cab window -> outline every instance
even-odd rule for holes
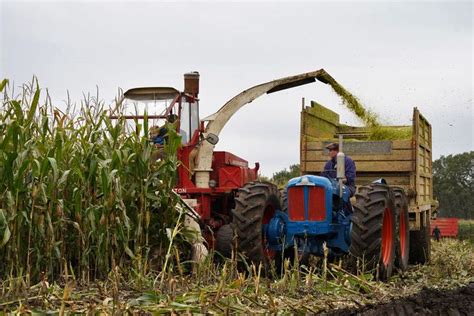
[[[186,97],[181,98],[181,104],[180,129],[179,134],[181,135],[182,143],[186,144],[190,142],[193,136],[195,131],[199,128],[199,112],[198,101],[189,99]]]

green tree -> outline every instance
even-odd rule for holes
[[[433,163],[433,189],[435,198],[439,200],[439,215],[442,216],[470,219],[474,218],[474,151],[454,155],[442,156]]]
[[[293,178],[301,175],[300,166],[299,164],[292,164],[294,165],[290,165],[288,169],[286,168],[280,171],[274,173],[271,180],[274,183],[280,187],[284,187],[289,180]]]

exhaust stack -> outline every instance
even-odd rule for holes
[[[339,151],[337,155],[337,180],[338,178],[340,192],[339,193],[339,194],[342,199],[343,193],[343,180],[345,177],[345,155],[343,152],[343,137],[341,133],[339,136]]]
[[[195,71],[187,73],[184,74],[184,92],[188,94],[192,95],[195,97],[197,97],[199,93],[199,79],[200,77],[199,72]]]

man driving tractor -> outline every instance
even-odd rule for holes
[[[324,170],[321,175],[327,178],[333,179],[337,179],[337,155],[339,151],[339,143],[332,143],[326,146],[329,152],[328,154],[330,159],[325,165]],[[350,197],[354,196],[356,189],[355,185],[356,171],[356,167],[354,161],[350,157],[346,155],[345,158],[345,179],[343,179],[344,185],[348,188],[350,193]],[[345,205],[344,208],[346,213],[352,213],[352,207],[349,201],[348,205]]]
[[[339,151],[339,143],[332,143],[325,147],[329,150],[329,156],[330,160],[326,164],[322,173],[324,177],[336,179],[337,162],[336,158]],[[355,193],[355,189],[356,167],[354,161],[350,157],[346,155],[345,158],[345,178],[342,182],[349,188],[351,198]]]

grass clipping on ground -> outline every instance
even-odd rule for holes
[[[383,126],[380,122],[378,115],[364,106],[357,97],[356,97],[330,76],[323,75],[322,80],[331,86],[335,93],[341,97],[343,105],[344,105],[352,112],[368,127],[369,133],[368,140],[391,140],[410,139],[412,135],[411,127],[393,127]]]
[[[108,280],[85,285],[76,284],[73,278],[62,284],[50,284],[45,280],[39,284],[28,289],[21,289],[21,283],[19,279],[4,283],[0,289],[0,310],[29,312],[35,310],[49,311],[64,308],[69,311],[94,313],[98,312],[192,313],[309,313],[332,312],[338,309],[355,309],[365,305],[375,305],[418,293],[424,288],[447,290],[459,287],[474,281],[474,265],[473,244],[465,241],[447,239],[432,244],[432,263],[422,266],[410,266],[409,270],[402,274],[393,276],[387,283],[376,281],[371,273],[361,271],[356,275],[345,271],[340,264],[328,264],[323,260],[311,260],[311,267],[298,269],[291,266],[286,262],[282,276],[278,278],[264,278],[262,270],[250,265],[245,273],[238,269],[235,260],[213,260],[211,256],[208,261],[195,269],[192,275],[182,273],[181,263],[166,274],[164,286],[157,287],[156,275],[151,274],[140,281],[125,281],[120,270],[112,271]],[[10,291],[13,284],[17,284],[17,292]]]

